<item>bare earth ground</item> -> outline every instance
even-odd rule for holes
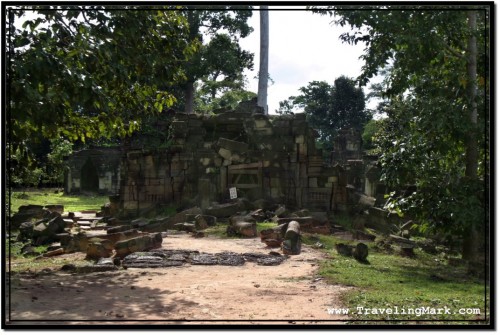
[[[7,304],[10,298],[10,307],[6,309],[8,324],[55,324],[80,325],[138,324],[146,325],[165,324],[171,325],[208,324],[273,324],[278,321],[282,324],[341,324],[348,316],[328,315],[327,308],[340,308],[339,294],[349,288],[340,286],[328,285],[316,275],[319,260],[326,258],[324,253],[303,245],[301,255],[292,256],[279,266],[263,266],[248,262],[241,266],[213,266],[193,265],[156,269],[130,269],[111,272],[76,274],[54,271],[44,274],[19,274],[12,276],[7,291]],[[211,253],[230,251],[239,253],[250,252],[267,253],[272,250],[266,247],[258,238],[246,239],[221,239],[210,237],[196,239],[186,234],[165,236],[162,247],[168,249],[191,249]],[[55,256],[71,259],[86,257],[83,253]]]

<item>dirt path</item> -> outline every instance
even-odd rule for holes
[[[321,321],[331,323],[347,317],[328,314],[327,308],[340,307],[339,294],[347,288],[325,284],[316,274],[319,260],[325,257],[322,253],[303,245],[302,254],[291,257],[279,266],[263,266],[248,262],[241,266],[215,266],[185,265],[181,267],[154,269],[130,269],[113,272],[82,274],[70,274],[59,271],[35,275],[25,274],[11,277],[11,308],[6,310],[7,316],[14,323],[39,323],[43,321],[68,324],[109,324],[114,322],[148,324],[221,323],[226,324],[248,322],[258,324],[274,321],[302,324],[314,324]],[[199,239],[183,234],[164,237],[162,248],[172,249],[192,249],[211,253],[229,251],[240,253],[249,252],[269,253],[269,249],[257,239],[220,239],[209,237]],[[81,253],[56,257],[85,257]]]

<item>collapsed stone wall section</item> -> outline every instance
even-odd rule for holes
[[[321,150],[315,147],[315,131],[309,127],[303,114],[280,116],[270,116],[258,113],[226,112],[209,116],[179,113],[175,114],[170,130],[171,144],[168,149],[130,150],[124,157],[120,190],[121,208],[123,212],[133,214],[160,204],[175,204],[180,207],[197,205],[204,209],[209,207],[214,202],[223,202],[229,200],[229,188],[236,187],[239,197],[245,197],[251,200],[262,198],[272,198],[293,207],[305,207],[324,211],[333,210],[336,206],[335,202],[344,201],[346,197],[342,194],[343,184],[342,169],[329,167],[323,163]]]

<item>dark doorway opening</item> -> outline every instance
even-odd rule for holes
[[[97,170],[90,158],[89,157],[82,167],[81,174],[81,191],[98,192],[99,188],[99,179],[98,175]]]

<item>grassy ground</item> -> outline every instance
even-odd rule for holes
[[[323,243],[327,258],[320,263],[319,275],[323,277],[330,283],[352,287],[342,297],[344,306],[350,309],[350,316],[354,324],[405,324],[414,323],[435,325],[441,322],[448,324],[462,324],[472,325],[485,323],[486,314],[489,319],[489,312],[486,308],[486,296],[488,292],[484,281],[468,275],[466,266],[449,266],[446,254],[431,255],[417,249],[413,258],[403,257],[395,251],[391,252],[378,249],[374,243],[368,243],[369,247],[368,263],[360,263],[353,258],[340,255],[335,250],[335,243],[350,243],[331,236],[303,234],[303,243],[313,245],[317,242]],[[219,224],[208,229],[209,234],[224,238],[228,238],[225,232],[227,225]],[[258,223],[257,228],[258,232],[276,225],[275,223]],[[341,306],[330,306],[335,309]],[[463,312],[472,314],[459,314]]]
[[[319,241],[323,245],[327,258],[320,263],[319,273],[327,282],[352,287],[343,294],[343,306],[350,309],[351,322],[357,324],[367,324],[386,323],[403,324],[414,323],[435,325],[441,322],[448,324],[484,324],[485,316],[489,318],[489,302],[485,299],[489,293],[484,281],[468,275],[465,266],[449,266],[446,254],[430,255],[416,249],[416,256],[412,258],[403,257],[397,254],[377,249],[374,243],[369,243],[368,264],[361,263],[352,258],[339,255],[335,250],[335,243],[348,243],[331,236],[312,236],[304,234],[302,243],[312,245]],[[13,211],[24,204],[63,204],[66,211],[89,210],[98,210],[109,199],[104,196],[69,196],[49,190],[38,190],[30,192],[14,192],[11,197]],[[19,256],[12,271],[26,271],[31,269],[58,266],[56,258],[52,259],[36,260],[32,257]],[[205,230],[210,235],[226,238],[226,224],[218,224]],[[19,255],[22,244],[14,242],[10,245],[12,255]],[[258,232],[266,228],[274,227],[276,223],[258,223],[257,228]],[[460,312],[472,312],[472,314],[460,314]],[[336,309],[342,306],[328,306]]]
[[[343,295],[344,304],[350,309],[350,314],[355,323],[367,323],[372,324],[378,320],[382,322],[405,323],[409,321],[434,324],[438,321],[442,321],[464,324],[475,324],[485,319],[485,306],[486,286],[484,281],[467,275],[467,269],[463,266],[449,266],[445,255],[429,255],[417,249],[415,258],[410,258],[377,250],[374,244],[369,244],[370,252],[367,264],[361,263],[352,258],[339,255],[333,248],[335,243],[343,242],[331,236],[320,236],[319,241],[325,245],[329,258],[321,262],[319,274],[325,278],[329,283],[349,286],[353,288]],[[312,243],[318,240],[305,236],[304,243]],[[473,314],[459,314],[463,312]],[[389,314],[391,308],[393,314]]]
[[[99,210],[105,203],[109,202],[108,196],[103,196],[97,195],[93,196],[83,195],[67,195],[62,192],[55,193],[55,189],[44,189],[40,190],[33,190],[24,192],[12,190],[14,191],[10,194],[11,214],[15,213],[21,205],[26,205],[30,204],[39,205],[62,204],[65,211],[97,210]],[[7,201],[9,201],[9,193],[6,194]]]

